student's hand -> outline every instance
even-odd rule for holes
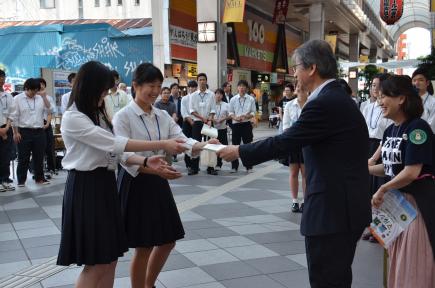
[[[18,132],[16,133],[14,133],[13,138],[15,143],[17,144],[21,142],[22,138],[20,133]]]
[[[372,206],[376,208],[379,208],[382,204],[384,200],[384,196],[387,191],[387,189],[382,186],[381,186],[373,196],[372,199]]]
[[[228,145],[228,146],[222,149],[217,152],[217,156],[223,159],[228,162],[234,161],[240,157],[239,152],[239,145]]]
[[[174,155],[176,155],[185,151],[189,149],[185,146],[185,140],[181,138],[176,138],[178,139],[173,139],[163,140],[164,144],[163,145],[163,150],[169,154]]]
[[[212,138],[208,140],[207,143],[210,144],[221,144],[219,140],[216,138]]]
[[[162,155],[157,155],[149,157],[148,158],[147,163],[147,167],[151,169],[157,170],[167,168],[165,167],[170,167],[164,159],[164,156]]]
[[[170,180],[177,179],[183,176],[182,175],[182,174],[172,167],[170,165],[169,167],[161,169],[158,170],[157,173],[159,176],[165,179]]]

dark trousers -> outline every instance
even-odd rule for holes
[[[192,127],[188,121],[184,121],[182,127],[182,131],[185,136],[189,138],[193,137],[192,136]],[[186,154],[185,153],[184,159],[186,167],[187,168],[191,168],[191,158]]]
[[[201,142],[203,137],[201,134],[201,130],[203,126],[203,122],[201,121],[195,121],[192,127],[192,138],[196,140]],[[198,156],[197,158],[191,159],[191,169],[195,171],[199,171],[199,162],[200,160]]]
[[[0,139],[0,184],[4,182],[9,178],[10,174],[11,148],[12,150],[13,144],[13,135],[12,128],[10,128],[7,133],[7,138],[6,140],[2,139]],[[1,128],[5,128],[4,124]]]
[[[308,266],[310,284],[312,288],[351,288],[352,280],[352,264],[355,253],[357,243],[362,234],[363,229],[353,232],[316,236],[305,236],[306,255]]]
[[[54,139],[53,130],[51,124],[46,130],[45,128],[46,140],[46,145],[45,154],[47,162],[47,170],[51,171],[55,171],[56,166],[56,162],[54,146]]]
[[[18,158],[17,173],[18,183],[24,183],[27,178],[27,172],[29,168],[31,153],[33,158],[35,181],[44,180],[43,169],[43,163],[44,153],[46,145],[46,135],[44,129],[38,129],[18,128],[21,135],[21,142],[17,144],[18,152]]]
[[[228,145],[228,141],[227,130],[226,128],[224,129],[218,129],[218,139],[221,144]],[[217,165],[218,167],[222,167],[222,158],[218,157],[217,158]]]
[[[372,196],[373,195],[377,192],[377,191],[381,185],[385,183],[385,179],[383,177],[379,177],[371,175],[369,175],[369,190]],[[369,141],[369,153],[368,158],[372,157],[375,152],[378,148],[381,140],[379,139],[370,138]],[[376,163],[381,165],[382,161],[381,156]]]
[[[233,124],[232,131],[232,144],[235,145],[240,145],[242,140],[244,144],[250,143],[253,141],[253,137],[252,126],[251,122],[245,122],[241,123],[237,123]],[[238,159],[234,161],[232,161],[232,168],[234,169],[238,169],[239,165],[239,161]],[[252,169],[252,166],[248,166],[250,167],[245,167],[248,169]]]

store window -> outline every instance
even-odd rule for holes
[[[40,8],[43,9],[50,9],[55,8],[55,0],[40,0]]]

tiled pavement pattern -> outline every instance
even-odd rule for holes
[[[206,192],[220,189],[223,185],[249,175],[242,170],[235,174],[230,174],[228,163],[219,176],[207,176],[204,170],[195,176],[186,176],[171,183],[177,204],[190,202],[194,208],[181,213],[187,237],[179,241],[159,277],[157,287],[175,288],[179,287],[202,288],[250,288],[309,287],[306,264],[304,242],[299,232],[300,215],[289,213],[290,204],[288,188],[288,171],[286,167],[277,166],[273,161],[254,167],[254,171],[259,177],[251,181],[203,203],[197,200]],[[66,173],[61,173],[49,186],[37,187],[29,182],[27,187],[0,194],[0,287],[9,276],[29,266],[45,263],[57,255],[60,235],[62,195]],[[359,242],[354,265],[354,287],[374,288],[382,287],[382,249],[374,244]],[[81,272],[81,267],[70,267],[49,277],[41,277],[42,281],[29,287],[72,287],[77,275]],[[129,266],[131,251],[119,260],[116,271],[115,287],[130,287],[129,278]],[[186,172],[181,161],[175,164],[181,171]],[[261,177],[261,171],[272,171]]]

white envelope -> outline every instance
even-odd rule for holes
[[[212,138],[217,138],[218,136],[218,130],[216,128],[208,126],[209,125],[204,124],[201,131],[201,134]]]

